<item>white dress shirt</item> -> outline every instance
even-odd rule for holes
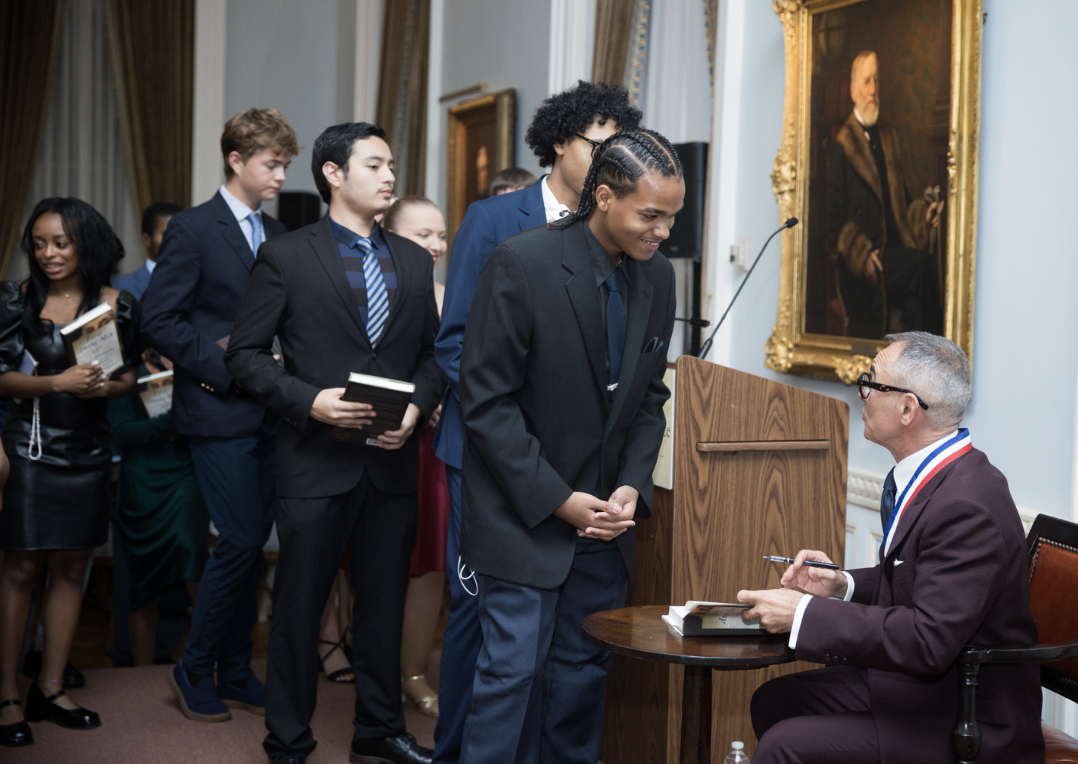
[[[540,182],[547,224],[553,222],[569,215],[572,211],[565,205],[560,203],[549,188],[548,181],[549,175],[545,175]]]
[[[240,227],[249,246],[253,250],[253,229],[249,217],[253,212],[261,217],[262,213],[260,204],[258,208],[253,210],[227,190],[226,186],[222,185],[219,190],[222,196],[239,223]],[[264,220],[262,220],[263,226],[263,231],[265,231]]]

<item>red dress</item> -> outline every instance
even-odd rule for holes
[[[409,576],[418,576],[429,572],[446,570],[446,548],[450,509],[450,502],[444,463],[435,454],[432,444],[435,428],[430,427],[420,436],[419,449],[419,483],[418,492],[419,518],[417,535],[411,558]]]

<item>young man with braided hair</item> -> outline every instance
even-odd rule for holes
[[[440,330],[435,349],[438,364],[448,384],[435,441],[438,457],[446,464],[452,509],[447,544],[447,560],[452,598],[448,623],[443,638],[439,690],[440,715],[435,729],[435,764],[457,764],[481,637],[473,577],[459,562],[459,540],[461,517],[461,473],[464,430],[459,401],[459,372],[462,339],[472,299],[485,263],[496,246],[512,236],[563,217],[577,208],[595,148],[617,130],[636,130],[641,116],[622,87],[579,82],[575,87],[546,99],[536,112],[525,138],[542,165],[552,169],[541,181],[523,190],[472,203],[455,237],[446,286]]]
[[[598,759],[609,654],[582,639],[581,623],[588,614],[622,606],[634,565],[634,519],[650,516],[653,487],[651,477],[665,424],[662,407],[670,393],[662,382],[675,313],[674,275],[670,263],[658,251],[683,203],[685,190],[681,164],[670,142],[655,132],[638,130],[616,133],[600,145],[584,185],[578,210],[561,222],[515,235],[494,250],[478,284],[464,336],[460,389],[464,422],[462,560],[475,571],[483,639],[460,757],[469,764],[520,762],[592,764]]]

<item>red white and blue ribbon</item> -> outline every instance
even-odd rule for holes
[[[934,449],[920,464],[898,498],[896,504],[885,530],[884,556],[886,557],[901,516],[922,487],[947,465],[969,452],[972,448],[971,437],[968,428],[961,428],[954,436]]]

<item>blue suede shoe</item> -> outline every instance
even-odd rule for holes
[[[219,697],[228,708],[242,708],[256,715],[265,716],[266,694],[265,686],[252,674],[243,679],[227,680],[221,680],[217,688]]]
[[[191,683],[181,661],[168,673],[168,683],[175,693],[182,712],[189,719],[207,722],[221,722],[231,719],[231,713],[219,697],[212,676],[204,676]]]

